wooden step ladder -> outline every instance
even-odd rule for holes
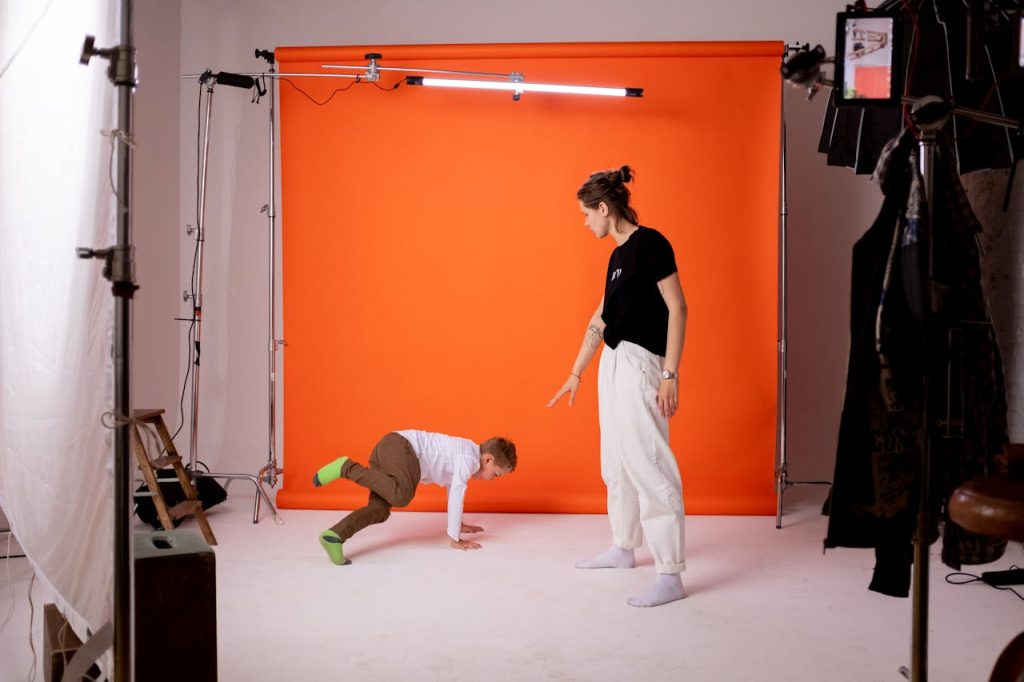
[[[134,411],[133,436],[133,448],[145,481],[152,494],[154,505],[163,528],[168,531],[174,529],[174,520],[190,515],[194,516],[207,543],[212,546],[218,544],[203,510],[201,501],[185,467],[181,464],[182,458],[177,453],[172,439],[162,417],[164,409],[138,409]],[[171,465],[175,472],[187,499],[168,509],[161,491],[155,471]],[[153,425],[167,454],[152,459],[148,456],[140,430],[140,423]]]

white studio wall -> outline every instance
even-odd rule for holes
[[[140,41],[140,111],[178,111],[178,158],[137,154],[137,173],[151,178],[151,193],[136,196],[140,212],[161,207],[160,232],[136,231],[140,259],[167,253],[138,278],[149,301],[160,301],[136,329],[136,384],[152,406],[168,408],[173,424],[186,367],[184,328],[170,318],[167,301],[175,302],[178,318],[191,314],[180,295],[189,282],[194,242],[183,233],[195,214],[197,84],[173,76],[204,70],[243,72],[262,69],[252,52],[282,45],[390,44],[557,41],[776,40],[823,43],[831,54],[834,37],[834,13],[844,6],[808,0],[768,3],[743,0],[709,3],[642,0],[628,5],[610,0],[550,3],[538,0],[502,4],[452,0],[424,4],[394,0],[375,3],[298,1],[286,5],[268,0],[211,3],[183,0],[177,26],[164,2],[140,0],[137,15]],[[206,216],[207,235],[199,457],[217,471],[255,472],[266,462],[267,449],[267,220],[258,210],[267,203],[266,108],[252,104],[244,93],[220,90],[214,103]],[[816,150],[826,96],[808,102],[803,93],[787,87],[785,98],[789,145],[788,183],[789,217],[788,450],[791,479],[831,479],[847,358],[851,246],[870,224],[882,200],[867,178],[844,168],[827,167]],[[1012,414],[1019,398],[1020,331],[1013,328],[1005,353]],[[146,66],[146,54],[171,55],[180,44],[178,74],[171,74],[164,63]],[[286,349],[278,359],[278,419],[287,407],[281,403],[281,379],[288,366]],[[1024,438],[1024,422],[1011,420],[1011,438]],[[177,353],[176,379],[171,383],[172,347]],[[1019,276],[1006,278],[1000,286],[1020,287]],[[177,206],[178,222],[171,226],[167,208]],[[1019,223],[1019,203],[1015,202],[1009,221]],[[287,467],[279,426],[277,449]],[[177,233],[176,252],[165,229]],[[140,114],[139,131],[151,125]],[[743,106],[743,93],[736,92],[736,106]],[[235,493],[252,494],[236,483]]]
[[[173,319],[182,316],[179,276],[179,223],[178,199],[180,191],[178,173],[180,158],[190,150],[182,148],[178,131],[184,125],[179,108],[180,9],[177,2],[136,1],[135,41],[137,46],[140,75],[135,97],[135,136],[137,145],[134,160],[134,222],[136,235],[144,237],[142,244],[136,246],[136,282],[138,286],[133,313],[137,358],[131,395],[134,405],[139,408],[162,407],[168,411],[167,423],[174,428],[180,387],[178,357],[184,345],[184,324]]]
[[[103,278],[101,261],[77,259],[75,247],[105,248],[115,241],[115,199],[111,182],[112,138],[100,134],[115,127],[115,93],[103,68],[85,68],[78,63],[85,34],[95,35],[99,46],[117,43],[116,2],[57,0],[49,3],[5,4],[0,30],[0,223],[0,369],[4,381],[0,397],[0,503],[46,594],[62,610],[77,632],[98,631],[112,617],[113,527],[113,436],[100,419],[113,405],[113,373],[111,355],[114,304],[109,283]]]

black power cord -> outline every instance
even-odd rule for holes
[[[1024,595],[1013,588],[1006,585],[993,584],[981,576],[977,576],[969,573],[961,572],[953,572],[946,575],[945,580],[948,584],[961,585],[982,582],[996,589],[1009,591],[1016,595],[1019,599],[1024,600]],[[1020,566],[1012,565],[1009,570],[1020,570]]]
[[[380,90],[387,92],[395,91],[404,81],[404,78],[400,79],[388,87],[382,86],[375,81],[368,81],[357,75],[351,84],[334,90],[327,99],[321,102],[310,95],[288,78],[279,77],[279,80],[286,82],[305,97],[318,106],[323,106],[330,102],[338,93],[344,92],[350,89],[355,85],[368,83],[372,84]]]

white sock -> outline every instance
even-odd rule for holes
[[[650,607],[665,604],[685,597],[685,590],[679,573],[672,574],[658,574],[656,581],[644,592],[628,599],[628,604],[635,607]]]
[[[635,565],[634,549],[624,549],[614,545],[601,554],[591,559],[580,561],[575,564],[576,568],[588,569],[599,568],[633,568]]]

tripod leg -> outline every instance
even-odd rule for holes
[[[781,521],[782,515],[783,499],[785,488],[784,472],[780,472],[776,478],[777,511],[776,516],[776,529],[781,529]]]

